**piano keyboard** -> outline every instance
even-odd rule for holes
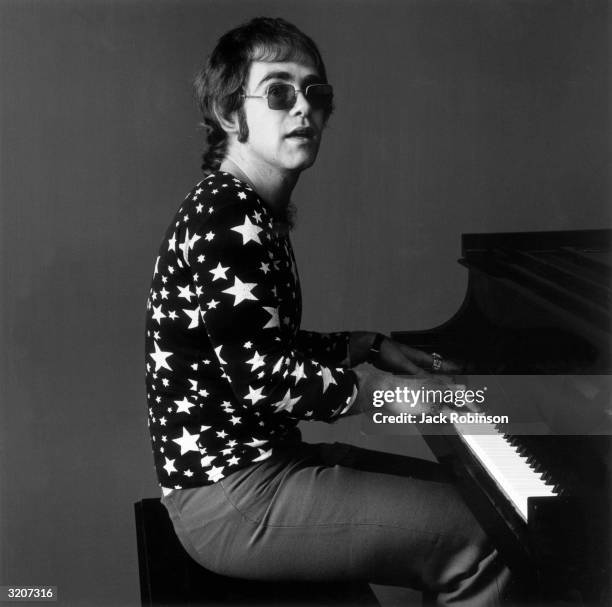
[[[487,471],[518,512],[526,523],[528,518],[527,501],[528,497],[542,497],[558,495],[558,491],[538,472],[527,462],[527,457],[519,453],[519,449],[511,444],[498,430],[494,425],[481,424],[474,426],[467,424],[454,424],[462,441],[466,444],[470,451]],[[473,434],[477,426],[480,434]]]

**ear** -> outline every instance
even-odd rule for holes
[[[214,113],[217,120],[219,124],[224,131],[229,134],[238,134],[239,130],[239,124],[237,112],[233,112],[229,115],[224,115],[220,112],[218,108],[214,108]]]

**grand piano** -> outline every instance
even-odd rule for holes
[[[466,298],[457,313],[445,323],[428,331],[399,331],[392,334],[395,340],[462,362],[467,377],[483,377],[512,386],[524,385],[517,379],[530,379],[531,390],[505,390],[504,411],[522,410],[542,432],[517,432],[496,424],[476,433],[460,423],[425,432],[424,438],[440,462],[449,467],[467,503],[504,556],[532,605],[612,605],[610,554],[610,481],[612,477],[612,408],[609,388],[611,368],[610,293],[612,230],[573,231],[475,234],[463,234],[460,263],[469,270]]]

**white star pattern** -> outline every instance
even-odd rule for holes
[[[265,451],[261,449],[259,449],[259,456],[252,461],[256,462],[258,461],[262,461],[269,458],[272,454],[272,449]]]
[[[323,383],[323,393],[325,393],[331,383],[336,384],[336,382],[330,369],[326,367],[322,367],[321,371],[316,374],[321,375]]]
[[[260,245],[262,244],[260,240],[258,235],[263,229],[254,224],[249,220],[248,216],[245,215],[244,222],[242,225],[233,227],[231,229],[236,232],[240,233],[243,239],[243,245],[244,245],[251,241],[255,242]]]
[[[200,313],[201,311],[199,307],[197,307],[192,310],[187,309],[183,309],[183,311],[190,319],[190,323],[187,328],[189,329],[198,328],[199,324]]]
[[[275,408],[276,412],[284,410],[291,413],[295,404],[302,398],[301,396],[291,399],[290,389],[288,389],[285,395],[282,400],[272,404]]]
[[[200,183],[185,198],[158,250],[146,304],[146,343],[147,419],[158,477],[165,494],[170,488],[189,488],[217,482],[240,467],[271,457],[277,442],[292,432],[300,419],[331,421],[348,410],[357,392],[355,376],[341,367],[346,355],[348,334],[332,334],[329,338],[299,329],[300,302],[299,285],[289,238],[274,232],[273,222],[262,201],[240,181],[217,171]]]
[[[176,413],[182,413],[180,412],[189,413],[189,409],[195,406],[194,404],[189,401],[185,396],[182,400],[176,400],[174,401],[177,406],[177,407]]]
[[[252,358],[246,361],[246,363],[251,365],[251,372],[264,365],[264,362],[265,356],[260,356],[256,350]]]
[[[182,434],[181,438],[172,440],[179,445],[181,449],[181,456],[185,453],[190,451],[194,451],[199,452],[199,448],[197,444],[198,434],[190,434],[184,426],[182,429]]]
[[[167,359],[174,353],[170,352],[161,351],[157,343],[154,341],[155,352],[149,354],[155,362],[155,372],[162,368],[167,369],[171,371],[171,367],[167,364]]]
[[[172,472],[177,472],[176,468],[174,467],[174,463],[175,459],[171,459],[165,458],[165,464],[163,467],[166,471],[169,476]]]
[[[211,462],[218,456],[205,456],[201,458],[200,462],[202,467],[208,467],[212,465]]]
[[[262,393],[263,387],[255,389],[249,386],[249,393],[245,396],[245,400],[250,400],[254,404],[266,397]]]
[[[223,466],[221,467],[215,467],[211,468],[211,470],[206,473],[208,475],[208,479],[212,482],[216,482],[224,478],[223,472],[224,468]]]
[[[269,441],[253,438],[251,442],[245,444],[251,447],[253,447],[257,448],[265,444]]]
[[[189,230],[187,227],[186,231],[185,238],[183,242],[180,246],[183,256],[183,258],[186,264],[189,265],[189,261],[188,256],[189,252],[194,246],[196,242],[200,239],[200,235],[194,234],[190,239],[189,234]]]
[[[154,310],[152,317],[158,324],[158,325],[161,324],[161,319],[166,318],[166,316],[162,311],[162,306],[160,305],[158,306],[153,306],[153,310]]]
[[[221,263],[219,262],[217,266],[213,269],[209,271],[213,276],[213,281],[215,281],[219,279],[227,279],[226,272],[229,268],[230,267],[223,267]]]
[[[252,289],[257,286],[257,283],[243,283],[236,275],[234,278],[234,285],[231,287],[222,291],[224,293],[235,296],[234,307],[246,300],[258,300],[251,292]]]
[[[302,363],[296,363],[294,370],[290,375],[295,377],[295,384],[297,385],[298,382],[306,377],[304,370],[304,364]]]
[[[214,351],[220,364],[223,365],[227,364],[227,362],[221,358],[221,352],[222,346],[218,346]]]
[[[178,297],[186,299],[190,304],[191,302],[191,297],[194,297],[195,295],[190,289],[190,285],[188,285],[184,287],[178,286],[179,293]]]
[[[281,356],[277,361],[274,366],[272,370],[272,374],[278,373],[279,372],[284,361],[284,357]]]

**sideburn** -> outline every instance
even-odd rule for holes
[[[249,134],[248,126],[246,120],[246,116],[243,107],[240,107],[237,112],[239,130],[238,131],[238,142],[243,143],[247,141]]]

